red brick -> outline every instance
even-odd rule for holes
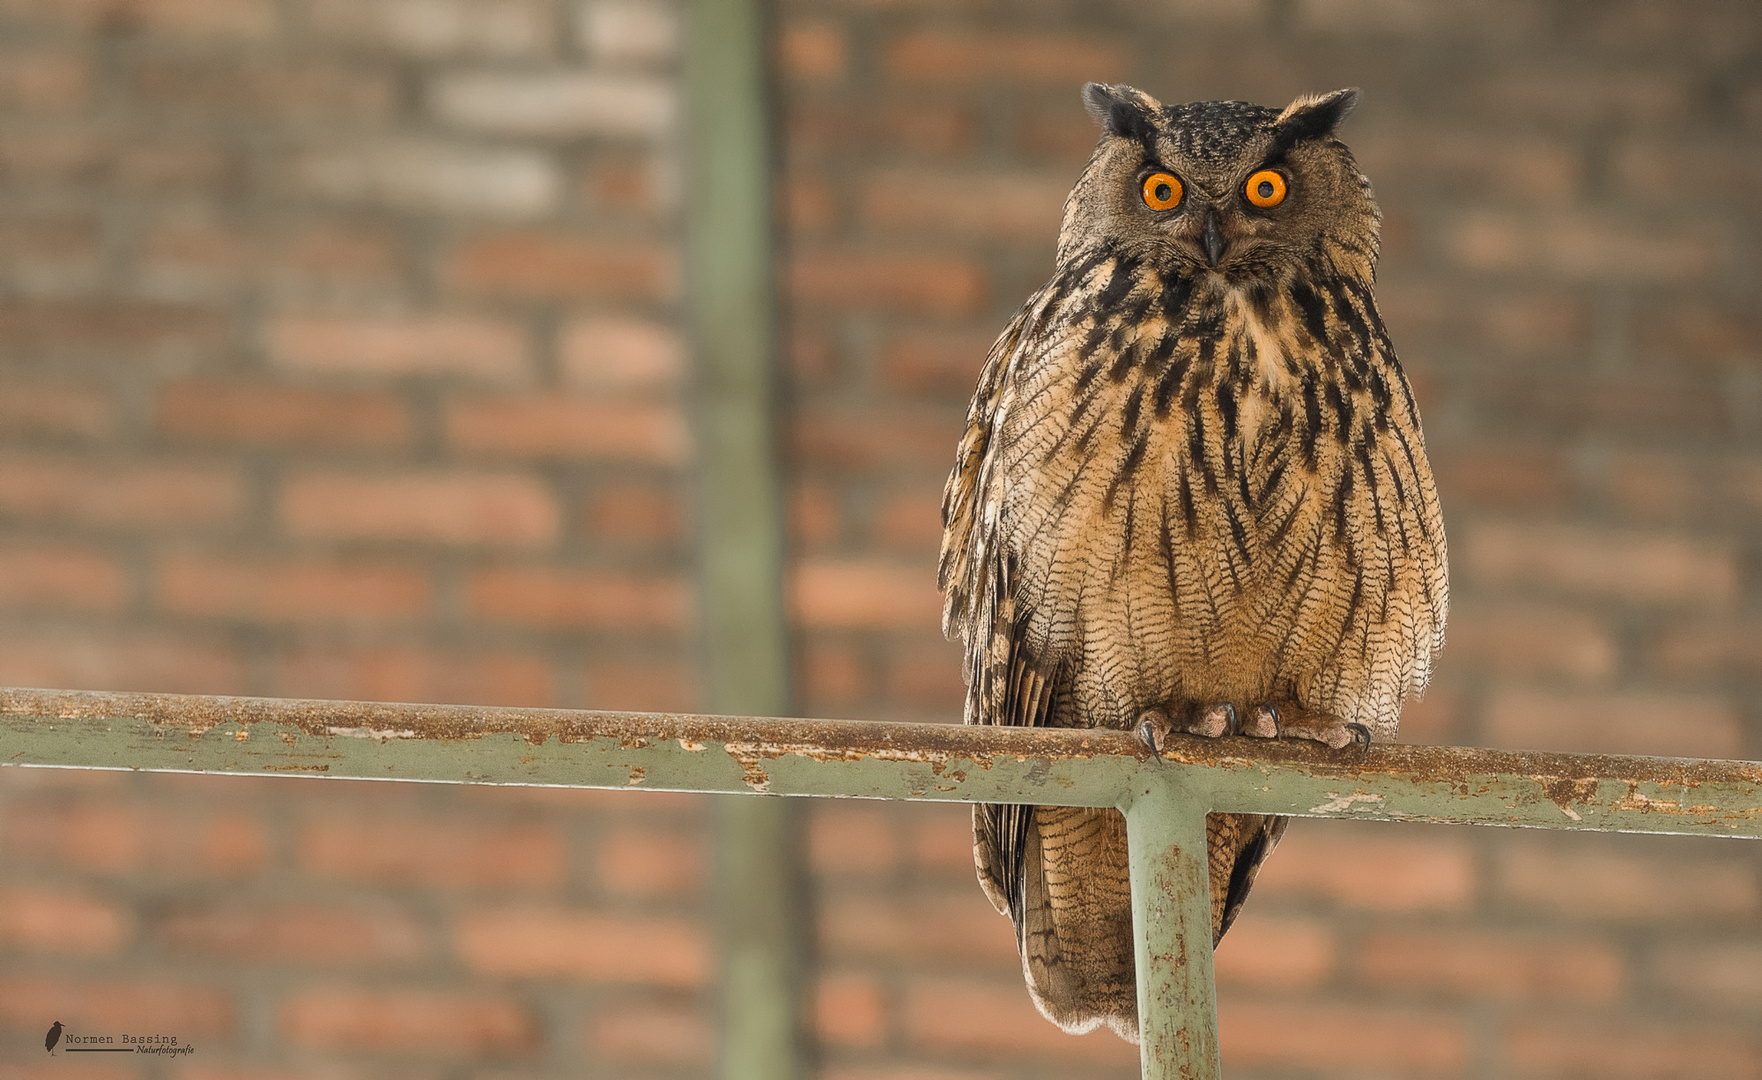
[[[448,126],[510,138],[551,139],[663,137],[672,129],[678,110],[675,86],[669,81],[629,71],[615,73],[576,66],[531,69],[443,69],[426,81],[425,109]]]
[[[636,1004],[612,1006],[595,1010],[585,1025],[585,1040],[590,1052],[599,1060],[640,1065],[680,1066],[708,1070],[713,1067],[718,1041],[716,1030],[702,1010],[673,1006]]]
[[[1478,291],[1476,305],[1461,304],[1461,285],[1451,278],[1440,281],[1397,279],[1378,282],[1378,303],[1406,358],[1415,338],[1445,347],[1470,348],[1522,358],[1545,357],[1552,360],[1583,354],[1589,349],[1596,317],[1583,295],[1568,284],[1549,280],[1536,281],[1520,291],[1490,291]],[[1427,399],[1420,399],[1422,413],[1430,411]]]
[[[841,220],[845,192],[834,185],[817,178],[802,176],[791,176],[779,181],[784,213],[790,232],[797,237],[815,233],[823,233],[833,228]]]
[[[991,329],[974,331],[935,332],[915,330],[902,333],[884,344],[879,359],[879,375],[885,385],[902,391],[929,392],[951,397],[964,403],[973,393],[981,367],[996,337]]]
[[[1736,1006],[1752,1008],[1762,1004],[1762,946],[1748,940],[1729,940],[1716,943],[1696,944],[1667,944],[1656,953],[1652,967],[1654,978],[1674,996],[1698,998],[1717,1008]]]
[[[1382,911],[1462,911],[1474,902],[1476,877],[1473,850],[1466,836],[1408,825],[1399,828],[1355,826],[1342,823],[1296,822],[1257,878],[1256,895],[1315,898],[1345,907]]]
[[[1348,955],[1355,976],[1371,985],[1398,992],[1440,991],[1466,996],[1540,997],[1550,1000],[1613,1001],[1621,996],[1627,980],[1622,956],[1608,942],[1477,932],[1383,932],[1367,934],[1355,941]]]
[[[1465,663],[1504,675],[1529,676],[1560,676],[1583,681],[1606,681],[1615,674],[1618,648],[1611,632],[1598,620],[1581,612],[1529,605],[1471,603],[1453,603],[1449,618],[1447,664],[1453,667]]]
[[[343,620],[354,622],[414,619],[428,614],[433,602],[428,574],[419,568],[387,562],[225,557],[210,552],[170,554],[159,561],[154,580],[155,601],[164,610],[178,614],[265,622]]]
[[[106,630],[66,631],[34,627],[30,632],[0,635],[0,685],[183,693],[240,694],[246,690],[245,666],[237,645],[187,638],[160,630],[149,632],[126,632]]]
[[[218,989],[165,979],[117,979],[62,977],[9,973],[0,975],[0,1028],[40,1030],[45,1017],[75,1018],[69,1024],[75,1034],[166,1033],[192,1041],[205,1038],[218,1041],[231,1035],[235,1027],[235,1007],[230,995]]]
[[[950,722],[960,719],[966,696],[961,651],[954,643],[942,643],[894,651],[887,659],[884,668],[884,694],[889,702],[931,710]]]
[[[873,977],[857,973],[845,972],[822,975],[815,983],[813,1001],[814,1031],[818,1040],[827,1044],[852,1047],[878,1047],[887,1034],[886,1005],[879,985]]]
[[[1439,490],[1453,507],[1465,502],[1492,507],[1525,510],[1555,509],[1570,500],[1575,484],[1571,465],[1558,453],[1550,450],[1479,446],[1449,447],[1433,452],[1433,462]]]
[[[1491,67],[1483,78],[1463,80],[1452,88],[1486,122],[1503,124],[1515,121],[1529,127],[1547,124],[1578,131],[1604,124],[1623,129],[1634,125],[1667,126],[1684,123],[1692,115],[1695,93],[1689,71],[1632,63],[1620,66],[1600,67],[1576,63]]]
[[[523,379],[531,372],[527,339],[520,326],[504,319],[447,313],[359,316],[312,314],[285,314],[273,318],[266,331],[266,347],[272,364],[304,374],[373,376],[385,378],[420,375],[449,375],[506,381]]]
[[[1483,734],[1488,745],[1511,749],[1543,749],[1587,753],[1611,753],[1720,758],[1743,756],[1746,746],[1745,732],[1737,709],[1730,700],[1703,694],[1640,692],[1593,695],[1512,689],[1497,691],[1486,707]]]
[[[688,896],[698,893],[704,885],[709,853],[700,842],[674,832],[637,828],[603,829],[599,834],[594,863],[596,878],[608,892],[644,896]]]
[[[842,27],[825,19],[785,23],[778,34],[775,47],[779,68],[786,78],[805,81],[830,81],[844,77],[849,61],[848,46]]]
[[[681,285],[677,257],[670,248],[658,244],[595,239],[539,233],[497,233],[462,242],[447,258],[442,274],[449,288],[463,293],[523,300],[577,300],[668,301],[676,298]]]
[[[1703,925],[1718,921],[1753,919],[1762,909],[1762,896],[1753,868],[1703,847],[1708,857],[1644,855],[1635,851],[1636,845],[1590,845],[1584,837],[1552,842],[1513,838],[1501,840],[1496,878],[1499,895],[1509,904],[1583,920],[1614,919],[1669,921]]]
[[[923,1050],[996,1060],[1036,1060],[1083,1061],[1086,1068],[1137,1066],[1139,1050],[1103,1029],[1081,1036],[1070,1036],[1039,1015],[1020,982],[983,982],[971,979],[917,979],[907,984],[902,1011],[906,1037]]]
[[[824,484],[798,482],[790,494],[788,508],[790,528],[795,541],[805,549],[835,544],[842,535],[843,525],[838,496],[834,489]]]
[[[497,568],[474,571],[467,583],[466,609],[474,618],[539,626],[621,630],[684,630],[692,624],[696,612],[693,583],[678,575],[640,575],[621,572],[566,571],[548,568]]]
[[[892,818],[888,813],[876,809],[823,804],[816,804],[808,815],[807,842],[809,863],[817,872],[838,875],[852,874],[875,875],[893,871],[900,865],[902,853]]]
[[[1539,522],[1487,521],[1471,525],[1460,545],[1466,576],[1485,585],[1509,587],[1541,587],[1550,591],[1644,602],[1725,605],[1734,599],[1740,583],[1736,554],[1730,543],[1687,536]]]
[[[198,462],[124,461],[9,453],[0,459],[0,513],[18,518],[56,520],[103,527],[158,528],[224,524],[237,517],[245,506],[243,477],[237,468]]]
[[[912,807],[918,812],[908,824],[906,843],[911,863],[924,871],[957,874],[964,878],[973,868],[973,840],[970,808],[964,805],[923,804]]]
[[[846,406],[832,407],[803,407],[795,417],[791,437],[795,459],[816,469],[885,470],[895,477],[905,468],[918,468],[932,474],[944,474],[954,462],[954,451],[964,427],[964,420],[952,410],[875,407],[858,410]]]
[[[1004,1080],[1005,1073],[988,1070],[977,1070],[953,1066],[906,1064],[893,1063],[878,1065],[834,1065],[824,1068],[819,1074],[822,1080]]]
[[[40,47],[34,50],[8,49],[0,68],[0,107],[9,111],[50,110],[61,112],[78,110],[90,103],[94,83],[93,58],[82,50],[56,50]]]
[[[277,384],[180,381],[162,386],[155,404],[154,426],[164,436],[193,442],[261,446],[307,446],[324,449],[340,446],[393,449],[410,446],[413,432],[410,415],[400,399],[388,394],[323,391]]]
[[[162,947],[176,957],[210,957],[241,964],[285,963],[332,966],[407,965],[425,959],[431,950],[421,926],[409,916],[396,911],[220,901],[175,906],[157,919],[156,936]]]
[[[1017,956],[1013,928],[1008,920],[997,913],[977,887],[954,894],[914,894],[879,896],[866,892],[833,892],[820,898],[816,915],[818,950],[825,956],[846,960],[854,958],[909,964],[915,968],[938,967],[962,970],[1012,967]]]
[[[113,390],[97,385],[9,378],[0,382],[0,429],[18,436],[39,436],[95,439],[109,434],[115,429],[118,418],[117,402]]]
[[[0,947],[10,952],[37,952],[88,955],[114,954],[126,947],[134,936],[135,920],[130,909],[83,892],[35,887],[0,887]]]
[[[877,508],[873,527],[876,539],[887,545],[918,551],[933,556],[939,549],[943,533],[941,518],[941,494],[935,491],[915,491],[885,496]]]
[[[955,315],[977,313],[986,298],[987,287],[983,271],[974,262],[958,256],[874,252],[854,250],[808,250],[792,255],[783,271],[790,300],[806,310],[840,309],[862,311],[889,311],[923,315]]]
[[[866,702],[872,683],[870,666],[865,656],[847,645],[820,640],[804,642],[799,646],[795,661],[796,682],[803,706],[814,714],[827,716],[848,715],[850,710]]]
[[[1685,458],[1669,458],[1651,455],[1624,454],[1617,457],[1607,466],[1606,477],[1609,493],[1620,507],[1636,514],[1666,521],[1681,520],[1716,499],[1712,489],[1721,486],[1704,463]]]
[[[148,357],[181,358],[215,352],[227,339],[226,323],[218,314],[189,307],[131,302],[26,301],[0,304],[0,347],[25,354],[126,356],[138,361]]]
[[[542,55],[551,44],[555,30],[547,10],[540,4],[524,0],[499,0],[489,3],[475,3],[470,0],[419,0],[415,4],[391,2],[356,3],[351,0],[323,0],[305,6],[311,27],[331,41],[354,46],[380,47],[418,58],[479,55],[510,58]]]
[[[691,436],[680,407],[562,396],[526,397],[461,397],[448,402],[444,419],[448,441],[465,452],[522,457],[598,459],[675,466],[685,465],[691,456]]]
[[[616,214],[658,216],[669,206],[671,176],[665,163],[651,158],[621,158],[608,155],[597,159],[589,166],[583,185],[586,197],[596,209]]]
[[[586,706],[595,709],[642,712],[686,712],[703,708],[697,666],[684,656],[671,659],[597,655],[586,664]]]
[[[390,646],[350,648],[344,645],[313,644],[295,648],[280,659],[277,671],[277,691],[285,696],[335,699],[499,705],[557,706],[553,666],[543,657],[503,651],[466,651]]]
[[[1214,960],[1217,980],[1221,986],[1253,986],[1286,991],[1319,986],[1332,977],[1340,958],[1332,927],[1322,920],[1309,918],[1272,917],[1244,909],[1218,947]]]
[[[1075,87],[1087,80],[1116,81],[1130,70],[1126,52],[1117,45],[1098,38],[1083,39],[1070,34],[1030,33],[1001,34],[942,30],[901,33],[884,47],[883,66],[889,76],[900,81],[952,84],[1036,83]]]
[[[796,563],[789,584],[789,602],[792,618],[809,629],[852,628],[934,631],[941,623],[941,598],[935,584],[933,568],[869,560],[807,559]]]
[[[0,607],[45,610],[119,611],[129,601],[129,584],[126,571],[116,558],[103,552],[61,544],[0,543]]]
[[[367,821],[326,817],[304,823],[298,830],[297,849],[300,869],[320,876],[389,884],[500,888],[555,888],[567,875],[567,857],[563,838],[555,828],[546,826],[477,824],[429,817],[416,819]]]
[[[551,544],[560,533],[560,511],[546,483],[526,474],[459,470],[363,474],[306,469],[285,479],[278,503],[278,516],[290,533],[302,537],[422,542],[462,545],[530,546]]]
[[[267,55],[238,56],[221,51],[164,57],[146,54],[125,69],[125,88],[145,109],[199,119],[210,124],[246,121],[265,123],[360,122],[369,118],[390,118],[398,101],[394,73],[345,63],[328,58]]]
[[[318,226],[295,232],[259,232],[228,229],[207,221],[178,221],[163,224],[142,238],[139,256],[142,274],[156,292],[201,297],[226,294],[253,285],[290,291],[328,288],[367,290],[394,285],[401,269],[399,248],[393,236],[369,228]]]
[[[0,218],[0,280],[10,281],[16,289],[28,293],[90,292],[97,287],[103,272],[103,238],[99,222],[83,215],[33,216],[23,218]]]
[[[1367,174],[1376,179],[1379,191],[1406,188],[1476,200],[1509,200],[1528,205],[1568,202],[1583,196],[1587,166],[1580,149],[1557,140],[1505,130],[1476,133],[1457,125],[1354,126],[1351,139],[1354,156]]]
[[[679,334],[669,326],[646,320],[600,316],[584,316],[571,319],[559,330],[558,365],[565,384],[588,389],[633,392],[667,392],[684,383],[687,372],[686,347]]]
[[[1719,271],[1727,258],[1716,235],[1695,223],[1654,224],[1649,228],[1626,226],[1616,222],[1553,212],[1547,215],[1516,216],[1492,211],[1475,211],[1450,230],[1448,245],[1455,260],[1468,269],[1484,272],[1566,278],[1571,280],[1636,284],[1693,280],[1708,277]]]
[[[320,1050],[396,1052],[405,1054],[454,1058],[470,1056],[529,1056],[537,1051],[541,1035],[537,1019],[523,1006],[509,997],[491,994],[380,988],[369,989],[337,988],[300,990],[288,995],[281,1005],[279,1026],[283,1037],[297,1046]]]
[[[1674,1026],[1633,1018],[1609,1020],[1523,1018],[1508,1022],[1498,1045],[1507,1075],[1529,1077],[1593,1077],[1610,1080],[1641,1080],[1677,1076],[1715,1076],[1732,1080],[1755,1080],[1762,1075],[1762,1044],[1743,1029],[1709,1027],[1702,1024]]]
[[[1660,363],[1685,363],[1713,369],[1747,369],[1762,352],[1762,317],[1747,306],[1726,305],[1677,296],[1668,304],[1642,308],[1633,318],[1634,346],[1644,360]]]
[[[600,542],[634,545],[654,549],[682,547],[687,539],[688,510],[682,495],[647,484],[625,484],[607,483],[596,488],[584,498],[581,515],[582,530],[591,538]]]
[[[1464,741],[1463,730],[1465,722],[1463,700],[1458,693],[1435,684],[1421,696],[1408,701],[1401,710],[1399,742],[1428,745],[1458,745]]]
[[[596,982],[639,983],[689,989],[708,986],[716,966],[710,942],[701,924],[675,919],[617,916],[578,910],[524,907],[474,910],[454,920],[454,943],[463,962],[474,971],[489,976],[524,978],[569,978]]]
[[[1699,620],[1668,625],[1658,630],[1648,652],[1652,665],[1661,672],[1672,677],[1697,679],[1726,674],[1753,676],[1762,672],[1762,623],[1732,619]]]
[[[801,101],[792,103],[784,118],[788,126],[787,143],[795,153],[825,155],[854,152],[889,160],[912,156],[942,159],[958,156],[976,142],[979,124],[973,109],[963,103],[918,99],[904,104],[870,98],[860,103],[834,104]],[[1095,141],[1092,135],[1085,152]]]
[[[1070,183],[1069,177],[1023,175],[1020,171],[984,173],[887,170],[872,173],[864,180],[860,205],[864,224],[875,234],[898,233],[1008,240],[1029,243],[1049,250],[1058,234]]]
[[[1242,1000],[1231,996],[1219,1003],[1219,1043],[1226,1069],[1278,1066],[1346,1075],[1460,1076],[1467,1070],[1471,1044],[1464,1018],[1452,1014],[1372,1007]]]
[[[146,804],[91,800],[66,805],[33,807],[27,819],[15,813],[0,819],[0,834],[10,858],[53,863],[108,874],[242,877],[261,872],[267,867],[269,840],[259,821],[241,814],[199,813]]]

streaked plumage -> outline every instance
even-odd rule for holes
[[[1413,400],[1372,296],[1378,217],[1369,185],[1333,132],[1355,101],[1354,91],[1301,99],[1282,111],[1232,101],[1166,107],[1131,87],[1090,85],[1085,98],[1106,130],[1066,205],[1053,278],[1012,319],[985,362],[943,505],[945,630],[966,642],[967,723],[1141,728],[1215,731],[1229,704],[1247,729],[1270,734],[1273,706],[1286,733],[1341,744],[1354,724],[1379,741],[1393,739],[1402,701],[1425,685],[1442,633],[1448,597],[1442,522]],[[1071,1032],[1104,1024],[1136,1042],[1137,1027],[1124,821],[1116,811],[987,805],[974,811],[978,877],[995,906],[1014,918],[1028,986],[1043,1014]],[[1215,933],[1221,938],[1285,825],[1285,819],[1213,814],[1209,829]],[[1288,188],[1275,207],[1250,206],[1244,182],[1270,168]],[[1180,205],[1156,211],[1146,184],[1165,172],[1179,178]]]

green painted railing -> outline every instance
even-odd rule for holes
[[[1161,758],[1150,757],[1124,732],[933,725],[32,690],[0,690],[0,765],[132,769],[442,782],[654,789],[781,795],[1036,803],[1120,808],[1128,821],[1145,1079],[1216,1080],[1219,1074],[1204,822],[1208,810],[1557,829],[1762,837],[1762,763],[1534,753],[1394,745],[1332,752],[1311,744],[1179,737]]]

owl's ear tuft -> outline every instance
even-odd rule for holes
[[[1154,114],[1160,107],[1156,101],[1137,89],[1124,84],[1107,84],[1092,82],[1085,85],[1083,92],[1086,109],[1110,134],[1146,143],[1153,137],[1155,129]]]
[[[1291,103],[1275,121],[1279,142],[1287,146],[1306,139],[1321,138],[1331,135],[1353,110],[1358,102],[1360,91],[1356,88],[1348,88],[1326,94],[1302,96]]]

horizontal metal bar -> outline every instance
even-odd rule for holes
[[[1524,827],[1762,837],[1762,763],[1390,745],[1338,752],[1302,742],[1177,738],[1161,759],[1149,757],[1128,733],[1097,730],[989,728],[946,725],[11,689],[0,691],[0,764],[492,783],[1126,807],[1162,785],[1177,785],[1187,799],[1212,810],[1358,819],[1431,821]]]

